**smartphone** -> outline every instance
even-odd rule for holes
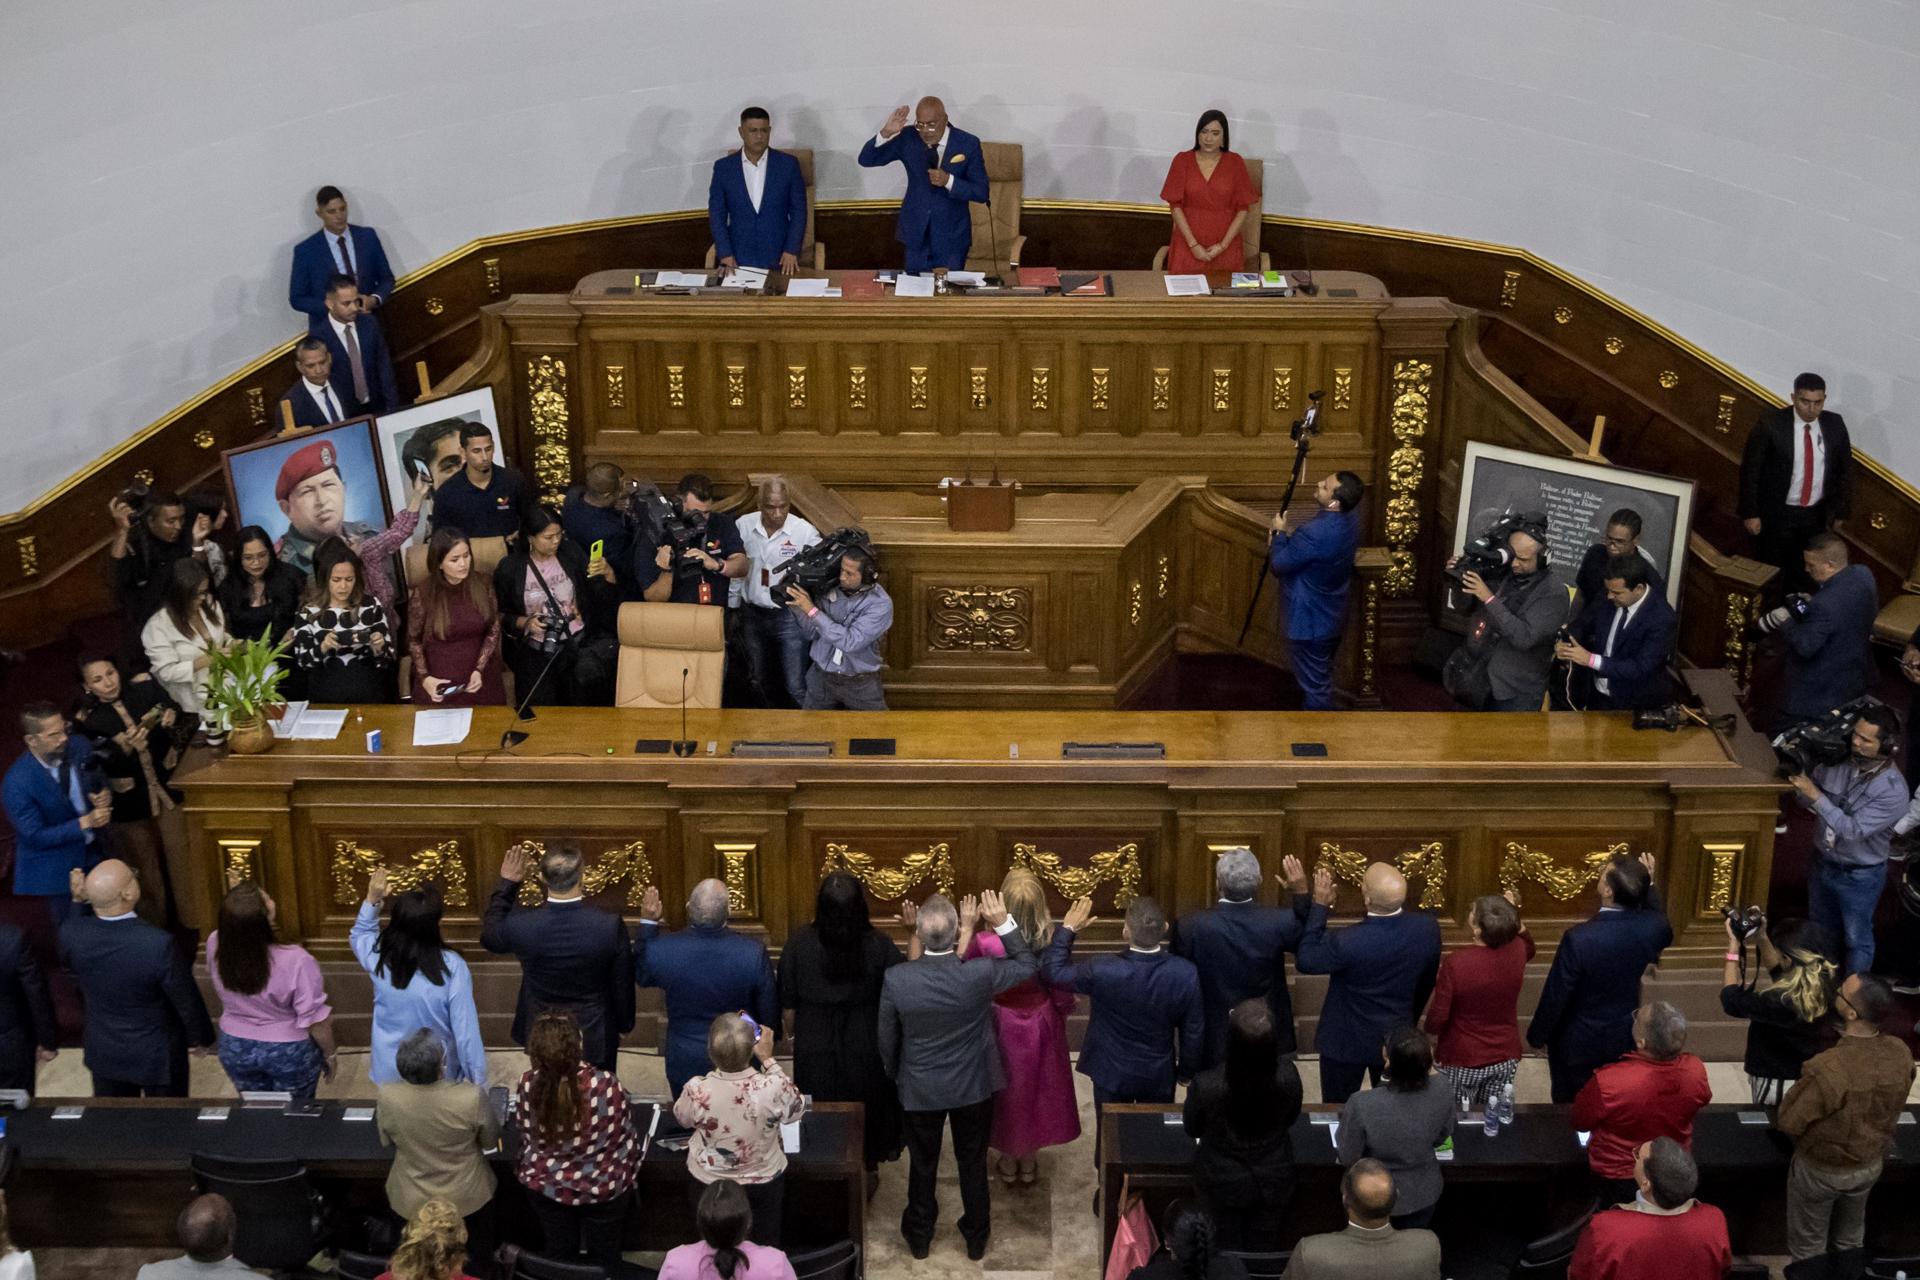
[[[590,550],[590,559],[598,560],[603,559],[604,543],[604,539],[596,539],[592,544]]]

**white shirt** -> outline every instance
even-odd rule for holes
[[[749,563],[748,575],[730,582],[730,607],[736,607],[741,601],[764,608],[783,607],[785,602],[772,600],[771,588],[781,565],[804,549],[821,541],[819,531],[807,521],[790,512],[779,531],[769,534],[766,530],[760,513],[756,510],[751,516],[738,520],[738,529]]]
[[[1650,584],[1642,593],[1641,597],[1623,611],[1615,609],[1615,617],[1607,635],[1603,657],[1611,659],[1614,646],[1620,634],[1629,626],[1634,615],[1652,592]],[[1597,691],[1603,694],[1610,694],[1610,686],[1607,677],[1601,676],[1595,679],[1594,684]]]
[[[1811,423],[1803,421],[1796,412],[1793,416],[1793,426],[1791,440],[1793,467],[1786,495],[1786,506],[1801,507],[1800,497],[1806,478],[1806,443],[1807,429],[1811,427],[1813,476],[1808,506],[1819,504],[1824,494],[1825,447],[1823,430],[1817,420]]]
[[[950,129],[944,129],[934,145],[938,154],[940,167],[944,167]],[[884,145],[892,141],[882,133],[876,133],[874,141],[878,145]],[[944,188],[949,195],[954,195],[956,188],[950,176]],[[902,132],[913,132],[917,139],[920,135],[910,126]]]
[[[337,320],[328,312],[327,320],[344,350],[350,350],[357,349],[359,344],[357,332],[352,335],[353,346],[349,347],[348,331],[349,326]]]
[[[340,404],[327,383],[314,383],[302,377],[302,384],[312,399],[327,418],[329,423],[335,423],[344,420]]]
[[[757,163],[749,159],[743,149],[739,155],[742,161],[744,182],[749,199],[756,213],[760,212],[767,173],[767,153],[763,153],[761,160]]]

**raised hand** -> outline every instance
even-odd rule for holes
[[[642,919],[657,922],[662,918],[662,904],[660,894],[656,886],[648,886],[643,895],[640,911]]]
[[[376,866],[369,877],[366,893],[366,901],[377,907],[383,903],[389,892],[389,877],[387,868],[383,866]]]
[[[1335,900],[1335,881],[1332,873],[1327,867],[1317,867],[1313,873],[1312,888],[1312,900],[1322,906],[1331,907]]]
[[[905,104],[895,108],[881,128],[880,132],[882,137],[889,139],[899,134],[907,125],[910,115],[910,110]]]
[[[505,852],[500,870],[500,877],[504,880],[517,884],[524,882],[528,862],[526,849],[524,845],[516,843]]]
[[[1093,906],[1091,896],[1082,896],[1072,903],[1062,921],[1063,926],[1074,933],[1081,932],[1098,918],[1093,915]]]
[[[1502,896],[1517,910],[1522,909],[1522,901],[1516,888],[1509,887],[1502,890]]]
[[[76,867],[70,870],[68,887],[71,899],[76,902],[84,900],[85,873],[80,869]]]
[[[916,929],[918,906],[910,900],[903,897],[901,901],[898,918],[901,924],[910,931]]]
[[[1309,892],[1309,882],[1307,874],[1301,861],[1297,856],[1289,854],[1284,857],[1282,862],[1284,876],[1280,878],[1282,883],[1290,893],[1298,895]]]
[[[996,890],[985,890],[980,894],[979,907],[983,921],[988,927],[997,931],[1008,918],[1004,902]]]
[[[1650,852],[1643,852],[1639,857],[1639,861],[1646,870],[1651,880],[1656,874],[1656,863],[1655,856]]]

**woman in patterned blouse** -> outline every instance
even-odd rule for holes
[[[726,1179],[740,1185],[752,1207],[752,1236],[759,1242],[776,1248],[781,1244],[784,1174],[787,1163],[779,1129],[781,1124],[799,1119],[804,1109],[802,1095],[774,1058],[772,1027],[756,1027],[745,1015],[728,1013],[713,1019],[706,1044],[715,1070],[687,1081],[674,1105],[674,1117],[693,1132],[687,1155],[695,1203],[708,1183]]]
[[[516,1171],[543,1229],[545,1256],[573,1264],[584,1251],[589,1261],[613,1272],[619,1262],[621,1232],[639,1161],[639,1147],[629,1119],[628,1097],[616,1077],[583,1061],[580,1029],[571,1013],[549,1010],[536,1018],[525,1044],[532,1065],[519,1082],[514,1110],[521,1141]]]
[[[314,579],[307,604],[298,613],[293,638],[294,663],[307,672],[309,700],[332,705],[354,705],[392,701],[391,676],[393,657],[392,632],[384,606],[365,592],[361,561],[342,539],[330,537],[314,551]]]

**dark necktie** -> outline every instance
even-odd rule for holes
[[[342,234],[336,237],[341,261],[343,265],[343,274],[357,275],[346,237]]]
[[[1815,464],[1814,443],[1812,433],[1812,424],[1803,422],[1804,465],[1803,478],[1798,504],[1803,508],[1811,506]]]
[[[321,402],[329,424],[335,423],[342,420],[342,415],[329,387],[323,384],[321,388]]]
[[[357,341],[355,322],[342,325],[343,338],[351,369],[354,393],[358,402],[364,406],[369,401],[369,390],[359,345]]]

